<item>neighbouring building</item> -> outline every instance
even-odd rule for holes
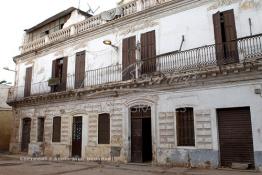
[[[114,9],[92,16],[74,8],[62,12],[26,31],[24,42],[20,48],[22,53],[14,58],[17,73],[14,87],[8,99],[8,104],[12,106],[15,116],[10,146],[10,151],[14,153],[26,152],[31,155],[70,157],[80,157],[88,159],[109,159],[113,157],[115,161],[130,162],[152,162],[158,164],[168,164],[198,167],[230,167],[235,163],[243,163],[252,168],[262,168],[262,33],[262,0],[136,0],[125,3]]]
[[[10,86],[0,84],[0,152],[8,152],[9,150],[9,146],[11,135],[11,127],[13,118],[12,117],[12,108],[6,103]]]

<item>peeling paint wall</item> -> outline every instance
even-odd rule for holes
[[[117,27],[103,34],[95,35],[90,38],[86,38],[80,41],[53,49],[41,54],[37,54],[32,58],[23,63],[20,63],[18,75],[19,77],[18,86],[24,86],[25,71],[26,67],[33,66],[33,76],[32,83],[36,83],[48,80],[51,76],[52,60],[67,56],[68,56],[68,76],[75,74],[75,53],[85,50],[86,52],[86,70],[92,70],[122,63],[122,39],[131,36],[135,35],[138,43],[140,42],[140,37],[141,33],[147,32],[152,30],[156,30],[156,50],[157,54],[161,54],[179,49],[183,34],[185,37],[185,42],[183,43],[182,50],[185,50],[215,43],[214,39],[213,20],[213,14],[219,11],[223,11],[233,9],[235,14],[237,34],[239,38],[250,35],[249,18],[252,20],[252,34],[258,34],[262,32],[262,24],[260,21],[262,18],[262,8],[261,1],[255,0],[225,0],[221,1],[214,1],[198,7],[190,6],[181,8],[182,12],[175,9],[163,14],[159,14],[145,18],[141,18],[141,20],[128,24],[122,27]],[[111,40],[113,44],[119,48],[118,51],[111,47],[103,44],[103,40]]]
[[[87,128],[83,132],[82,157],[87,158],[110,158],[111,147],[114,146],[121,148],[121,156],[114,159],[126,162],[130,161],[131,142],[130,137],[131,130],[130,125],[130,106],[139,104],[148,106],[151,102],[152,131],[153,161],[160,164],[168,164],[184,166],[203,167],[217,167],[219,163],[219,146],[216,117],[216,109],[223,108],[250,106],[253,135],[253,141],[256,163],[257,166],[261,166],[261,161],[262,143],[260,134],[262,120],[260,116],[262,112],[262,98],[258,95],[254,94],[254,89],[260,86],[262,82],[251,82],[248,84],[239,84],[223,86],[207,89],[194,89],[183,91],[160,93],[154,92],[153,94],[148,92],[138,93],[112,98],[89,100],[80,100],[61,103],[49,104],[32,107],[17,108],[17,113],[14,133],[11,144],[11,148],[12,152],[19,151],[21,135],[21,126],[17,128],[23,117],[28,117],[32,118],[31,140],[30,145],[29,154],[33,154],[36,150],[47,156],[71,157],[72,131],[72,120],[73,116],[82,116],[86,122],[82,126]],[[182,107],[193,107],[194,110],[195,146],[187,147],[177,146],[176,117],[175,109]],[[98,113],[110,113],[110,144],[106,145],[102,145],[98,144]],[[61,143],[52,143],[52,120],[54,116],[62,116]],[[45,125],[45,143],[36,143],[37,129],[36,118],[46,116]]]

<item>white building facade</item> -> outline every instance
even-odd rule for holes
[[[26,152],[30,155],[38,155],[68,157],[80,157],[88,159],[117,160],[124,162],[144,162],[151,161],[158,164],[168,164],[198,167],[230,167],[234,163],[245,163],[251,168],[258,168],[262,166],[262,106],[262,64],[261,60],[262,54],[262,2],[258,0],[232,0],[228,1],[210,0],[138,0],[129,2],[111,10],[92,17],[77,9],[71,8],[28,30],[20,54],[14,58],[16,65],[16,81],[8,100],[16,114],[10,148],[10,152]],[[54,23],[54,27],[48,28],[49,23]]]

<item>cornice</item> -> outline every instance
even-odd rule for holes
[[[57,103],[73,101],[80,100],[89,100],[109,97],[116,98],[121,97],[127,95],[131,93],[137,93],[156,94],[162,91],[170,91],[174,92],[180,90],[207,88],[216,87],[220,85],[231,84],[248,81],[262,81],[262,59],[257,59],[257,60],[243,64],[243,63],[228,65],[220,67],[215,66],[211,67],[207,67],[206,69],[196,70],[189,72],[180,73],[165,75],[161,74],[150,77],[146,79],[139,79],[122,82],[115,83],[96,86],[89,88],[85,88],[81,89],[42,95],[28,97],[23,99],[8,102],[9,105],[16,107],[31,106],[35,106],[43,104],[53,103]]]
[[[53,49],[59,48],[63,46],[69,46],[72,44],[76,44],[82,40],[91,40],[96,38],[100,35],[104,35],[112,32],[111,30],[118,28],[123,28],[133,23],[143,23],[143,20],[148,19],[157,19],[162,16],[166,16],[170,13],[174,14],[193,8],[200,6],[209,2],[211,2],[207,0],[172,0],[174,1],[167,2],[145,10],[141,11],[135,13],[110,22],[104,24],[96,27],[91,30],[75,35],[69,38],[64,39],[44,46],[38,49],[31,51],[18,55],[13,58],[16,63],[19,60],[26,60],[27,58],[31,58],[43,54],[47,54],[53,52]]]

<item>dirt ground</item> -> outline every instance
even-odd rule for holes
[[[169,167],[165,167],[153,166],[150,164],[138,165],[140,164],[124,164],[108,163],[104,163],[100,164],[96,162],[87,162],[65,161],[38,161],[40,160],[28,161],[20,160],[18,156],[14,157],[10,156],[4,156],[0,155],[0,175],[152,175],[150,174],[159,175],[221,175],[262,175],[262,173],[258,173],[254,171],[250,171],[230,170],[232,169],[224,170],[215,170],[193,169],[187,168]]]

